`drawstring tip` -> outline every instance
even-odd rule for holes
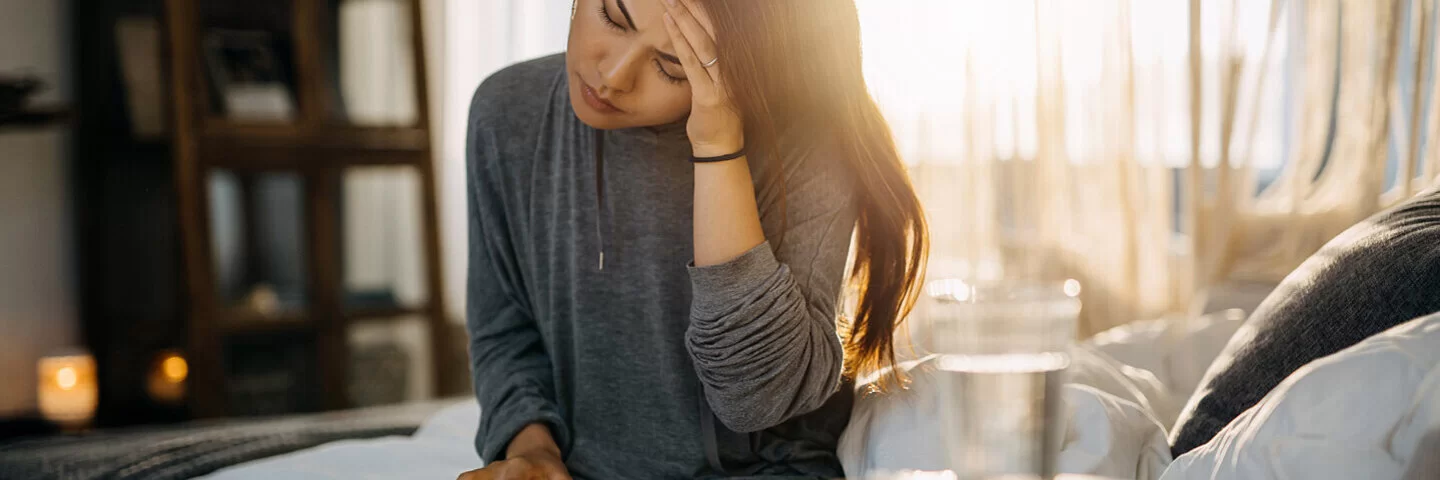
[[[605,258],[603,250],[599,252],[598,269],[603,271],[604,267],[604,263]]]

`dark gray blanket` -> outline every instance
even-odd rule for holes
[[[100,432],[84,435],[40,438],[0,444],[0,479],[42,480],[47,479],[79,480],[100,479],[186,479],[210,473],[222,468],[271,456],[300,450],[337,440],[412,434],[430,414],[439,409],[440,402],[266,419],[195,423],[177,427],[151,428],[119,432]]]
[[[1340,234],[1285,279],[1246,321],[1250,335],[1236,335],[1212,367],[1172,433],[1172,451],[1176,457],[1209,441],[1238,415],[1253,406],[1290,374],[1311,361],[1328,356],[1397,325],[1440,310],[1440,189],[1432,189],[1402,204],[1374,216]]]

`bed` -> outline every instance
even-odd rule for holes
[[[482,465],[473,448],[473,437],[481,411],[471,398],[402,406],[260,420],[237,420],[164,428],[100,433],[77,438],[39,439],[0,446],[0,478],[59,479],[141,478],[170,479],[199,477],[208,480],[239,480],[449,478]],[[1138,323],[1088,342],[1120,360],[1158,374],[1146,391],[1172,390],[1164,385],[1194,383],[1204,367],[1177,360],[1178,356],[1210,356],[1240,323],[1236,315],[1219,315],[1185,323],[1184,335],[1173,334],[1179,324],[1162,322],[1157,324]],[[1122,440],[1147,438],[1153,450],[1164,451],[1164,440],[1158,429],[1119,429],[1109,423],[1090,421],[1083,442],[1071,445],[1068,473],[1116,474],[1121,478],[1137,478],[1134,462],[1127,459],[1117,464],[1130,464],[1128,471],[1111,468],[1095,453],[1106,452],[1112,457],[1141,456],[1135,448],[1122,452],[1111,446]],[[891,430],[901,423],[887,416],[882,405],[861,402],[840,449],[849,469],[866,454],[886,458],[891,466],[904,457],[891,454],[886,443],[867,438],[860,424],[883,424]],[[1092,391],[1071,392],[1077,409],[1103,413],[1106,404]],[[1128,389],[1115,383],[1129,380],[1077,375],[1074,381],[1112,392]],[[1173,415],[1175,399],[1151,392],[1146,407],[1164,417]],[[1101,361],[1118,363],[1077,369],[1111,372],[1120,368],[1118,361],[1103,357]],[[1155,358],[1156,347],[1126,350],[1126,347],[1165,345],[1169,357]],[[916,440],[912,434],[891,445],[917,452],[902,442]],[[1169,458],[1162,458],[1145,472],[1154,474]]]
[[[1220,440],[1172,461],[1164,432],[1210,362],[1243,323],[1244,315],[1232,311],[1196,318],[1133,323],[1095,336],[1078,346],[1064,394],[1066,432],[1058,463],[1060,472],[1142,480],[1183,480],[1203,478],[1288,478],[1349,479],[1358,471],[1387,471],[1387,478],[1436,478],[1440,462],[1422,462],[1440,449],[1440,314],[1418,319],[1299,370],[1250,414],[1221,433]],[[472,398],[255,421],[236,421],[90,435],[76,438],[40,439],[0,445],[0,479],[201,478],[208,480],[249,480],[449,478],[482,465],[473,448],[473,436],[482,412]],[[955,396],[919,382],[892,397],[859,397],[838,451],[848,473],[886,471],[946,461],[945,451],[934,446],[935,412],[925,412],[925,396]],[[1330,466],[1296,477],[1285,477],[1283,472],[1319,464]],[[1362,380],[1374,385],[1354,391],[1333,386]],[[1354,443],[1357,432],[1376,433],[1368,442]],[[1291,441],[1297,434],[1310,440],[1302,444]],[[1384,398],[1396,405],[1375,408]]]
[[[195,422],[178,426],[153,427],[97,432],[82,435],[19,439],[0,444],[0,479],[187,479],[211,473],[224,468],[338,441],[413,435],[426,419],[454,401],[436,401],[395,406],[379,407],[316,414],[254,419],[237,419]]]

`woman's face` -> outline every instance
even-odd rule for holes
[[[691,102],[690,89],[663,22],[665,9],[660,0],[577,0],[571,24],[566,58],[572,107],[581,121],[599,130],[662,125],[679,121],[689,113]]]

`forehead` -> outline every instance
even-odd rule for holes
[[[666,12],[665,6],[661,4],[661,0],[601,0],[613,3],[618,7],[623,4],[624,9],[635,23],[634,27],[641,31],[653,30],[664,31],[663,16]]]
[[[601,0],[606,2],[610,2],[623,3],[625,8],[633,19],[637,29],[644,32],[656,31],[667,36],[663,22],[663,16],[667,11],[661,0]],[[691,13],[699,24],[708,31],[713,31],[708,15],[702,9],[697,0],[678,0],[682,6],[688,4],[694,8]]]

